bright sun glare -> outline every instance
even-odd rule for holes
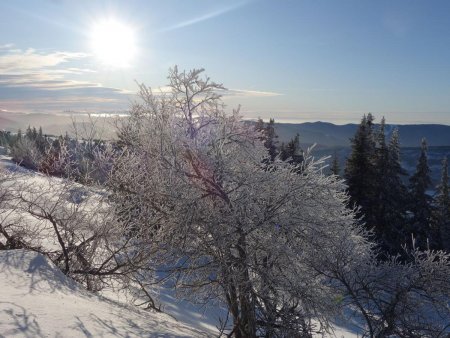
[[[91,42],[94,53],[99,60],[105,65],[113,67],[127,67],[131,65],[131,62],[136,52],[136,44],[134,32],[132,28],[115,19],[105,19],[98,22],[93,26],[91,34]]]

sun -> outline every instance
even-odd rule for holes
[[[107,66],[120,68],[129,67],[136,53],[136,43],[134,30],[129,26],[115,19],[110,18],[101,20],[94,24],[91,31],[91,45],[94,53],[101,63]]]

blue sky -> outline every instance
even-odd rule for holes
[[[337,123],[357,122],[363,113],[371,112],[380,118],[383,114],[390,123],[450,123],[450,1],[380,0],[291,0],[276,1],[262,0],[219,1],[208,0],[122,1],[69,1],[62,0],[26,1],[0,1],[0,109],[21,112],[112,111],[128,109],[137,89],[136,81],[155,87],[166,85],[168,69],[176,64],[182,69],[205,68],[207,76],[231,89],[224,102],[231,108],[241,103],[244,117],[273,117],[279,121],[329,121]],[[112,65],[98,58],[92,44],[94,27],[105,20],[115,21],[133,32],[133,51],[127,66]]]

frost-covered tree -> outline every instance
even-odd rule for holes
[[[223,87],[201,76],[201,70],[180,73],[175,67],[169,75],[171,92],[162,96],[141,85],[141,102],[134,105],[129,119],[120,130],[122,143],[128,145],[123,155],[117,159],[110,182],[124,216],[128,218],[133,229],[129,235],[148,239],[148,248],[156,248],[164,278],[171,278],[179,293],[198,302],[209,302],[215,299],[227,305],[232,321],[229,333],[235,337],[278,336],[305,336],[321,329],[319,324],[326,325],[330,316],[338,310],[333,287],[326,275],[317,273],[315,264],[338,266],[351,258],[357,249],[361,253],[368,248],[351,210],[346,208],[347,196],[342,182],[334,176],[323,175],[321,169],[323,162],[309,160],[302,164],[302,175],[298,175],[290,163],[278,161],[270,164],[274,170],[268,170],[263,161],[269,153],[254,128],[242,122],[237,111],[230,115],[224,114],[218,93]]]
[[[143,294],[146,298],[146,306],[157,309],[157,305],[146,289],[141,276],[146,276],[146,283],[152,283],[151,250],[142,250],[143,245],[147,242],[127,236],[126,224],[117,219],[114,206],[109,202],[108,196],[103,189],[88,188],[70,180],[41,175],[36,176],[30,173],[10,172],[0,169],[0,250],[16,249],[20,248],[39,252],[48,257],[67,275],[84,285],[88,290],[97,291],[106,286],[125,287]]]
[[[349,202],[343,182],[333,175],[322,174],[323,162],[308,157],[299,165],[276,160],[267,167],[268,152],[258,131],[241,120],[237,110],[230,115],[225,114],[219,94],[223,86],[201,76],[202,70],[180,72],[174,67],[169,76],[171,92],[163,94],[141,85],[141,101],[133,106],[129,119],[123,121],[119,129],[122,151],[115,159],[109,185],[114,193],[112,198],[129,230],[126,236],[147,243],[142,248],[153,252],[154,267],[166,285],[172,285],[180,295],[197,302],[208,304],[218,302],[227,306],[232,323],[223,329],[231,337],[310,337],[313,333],[326,331],[330,320],[346,306],[356,310],[366,322],[364,329],[371,338],[400,333],[408,337],[407,332],[423,333],[416,326],[449,332],[423,311],[437,306],[440,315],[449,313],[439,300],[448,299],[449,282],[441,278],[449,269],[448,256],[438,257],[432,253],[417,253],[421,257],[403,265],[394,259],[379,263],[376,252],[352,209],[346,208]],[[397,284],[396,268],[405,272],[405,280]],[[423,300],[426,307],[415,306]],[[432,282],[431,276],[437,276],[437,282]],[[424,283],[430,283],[421,292]]]
[[[450,281],[448,277],[450,270],[450,257],[443,252],[421,251],[416,249],[404,252],[408,259],[403,262],[399,260],[397,256],[380,262],[373,253],[368,256],[356,257],[346,263],[346,269],[337,268],[330,274],[331,278],[342,291],[341,303],[347,309],[346,318],[352,322],[364,323],[361,327],[364,333],[363,337],[406,337],[410,338],[423,337],[447,337],[450,333],[450,310],[448,306],[450,299]]]
[[[19,129],[17,137],[14,142],[10,142],[9,146],[11,147],[11,154],[15,162],[24,167],[35,170],[39,170],[42,162],[45,157],[45,153],[49,144],[48,140],[43,136],[41,127],[37,132],[35,127],[31,128],[30,125],[26,130],[24,137]]]

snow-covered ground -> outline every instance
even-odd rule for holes
[[[160,289],[155,291],[159,295],[158,300],[166,314],[144,311],[125,303],[126,298],[115,291],[105,290],[102,297],[89,292],[66,276],[45,257],[35,252],[20,250],[0,251],[0,337],[204,337],[214,337],[218,335],[219,317],[225,317],[225,310],[215,307],[199,308],[185,301],[180,301],[175,298],[170,290]],[[49,184],[46,177],[16,166],[8,157],[0,154],[0,167],[12,171],[22,173],[20,180],[35,184]],[[354,332],[336,326],[331,337],[358,337]],[[62,179],[52,178],[52,183],[56,186]],[[47,245],[52,241],[47,238],[42,244]]]
[[[0,337],[183,337],[214,337],[213,333],[209,331],[203,331],[192,327],[166,314],[149,312],[90,293],[66,276],[45,257],[41,254],[20,249],[16,250],[0,251]],[[179,316],[191,321],[196,315],[200,323],[203,319],[197,312],[192,309],[185,312],[178,312]],[[186,305],[178,307],[173,299],[165,298],[172,311],[186,309]],[[357,337],[347,331],[336,328],[335,337]]]
[[[66,276],[53,265],[48,259],[38,253],[22,250],[0,251],[0,337],[209,337],[206,333],[188,326],[176,320],[169,315],[144,311],[89,293]]]
[[[208,325],[208,318],[203,318],[194,308],[188,309],[187,305],[178,306],[176,302],[168,296],[164,297],[168,307],[180,317],[192,322],[188,325],[177,320],[172,316],[160,313],[149,312],[90,293],[66,276],[45,257],[39,253],[21,250],[0,251],[0,337],[185,337],[214,337],[212,330],[204,331],[194,328],[200,325],[204,320]],[[336,328],[335,337],[355,337],[357,336],[343,329]],[[197,324],[191,321],[197,316]]]

